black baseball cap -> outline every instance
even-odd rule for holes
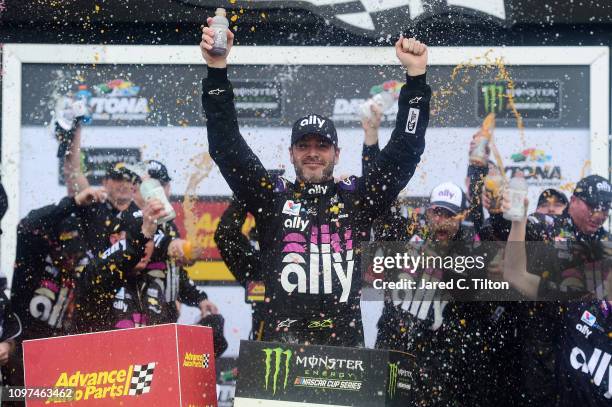
[[[156,179],[162,183],[167,183],[171,181],[171,178],[168,173],[167,167],[162,163],[156,160],[146,160],[145,163],[148,173],[150,177]]]
[[[328,140],[336,147],[338,147],[338,139],[335,126],[332,120],[323,116],[315,114],[311,114],[298,119],[293,125],[291,137],[291,144],[292,146],[305,136],[310,135],[318,135]]]
[[[580,180],[576,185],[573,195],[583,200],[593,209],[609,210],[612,199],[612,186],[608,180],[603,177],[596,175],[590,175]]]
[[[108,168],[104,178],[108,178],[116,180],[125,180],[133,182],[140,182],[140,177],[134,172],[129,169],[124,162],[118,162]]]
[[[73,214],[72,214],[65,218],[57,225],[58,241],[60,250],[64,253],[76,254],[77,255],[86,252],[86,245],[83,236],[81,225],[78,218]]]
[[[548,203],[549,199],[555,199],[564,205],[568,205],[568,200],[564,193],[552,188],[550,188],[543,191],[540,195],[538,199],[537,205],[538,207]]]

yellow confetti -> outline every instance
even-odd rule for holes
[[[461,325],[465,327],[466,325],[466,321],[465,319],[461,319],[460,322]]]
[[[96,4],[95,7],[95,13],[98,13],[100,10],[100,6]]]
[[[233,15],[230,19],[232,22],[236,22],[238,18],[238,15]]]

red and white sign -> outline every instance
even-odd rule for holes
[[[73,400],[63,401],[48,399],[27,399],[27,407],[55,405],[64,406],[99,406],[120,405],[124,407],[136,406],[159,407],[207,407],[216,406],[216,381],[212,329],[207,327],[168,324],[156,326],[24,341],[25,387],[54,387],[73,388]]]

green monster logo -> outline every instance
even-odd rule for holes
[[[285,350],[279,347],[280,348],[268,348],[262,349],[266,356],[265,362],[266,366],[265,379],[265,389],[268,390],[269,377],[271,372],[271,362],[274,355],[274,363],[273,382],[272,386],[274,395],[276,393],[278,377],[281,369],[281,364],[284,354],[285,358],[285,371],[284,376],[283,389],[286,389],[289,373],[289,365],[293,352],[290,350]]]
[[[482,86],[482,91],[484,98],[484,109],[486,114],[493,113],[501,113],[504,109],[505,86],[497,83],[491,83]]]
[[[388,393],[391,398],[394,398],[397,382],[397,376],[398,372],[399,362],[395,362],[397,363],[389,363],[389,376]]]

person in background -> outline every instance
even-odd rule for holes
[[[548,215],[562,215],[568,205],[568,200],[564,193],[552,188],[550,188],[543,191],[540,195],[537,202],[537,207],[535,212],[538,213]]]
[[[248,238],[241,232],[242,228],[247,216],[246,204],[234,198],[221,217],[214,235],[214,239],[223,260],[232,274],[244,289],[246,293],[245,300],[252,305],[252,326],[250,340],[261,340],[266,319],[265,286],[262,280],[259,246],[255,228],[250,229]],[[258,290],[263,292],[253,292]]]

